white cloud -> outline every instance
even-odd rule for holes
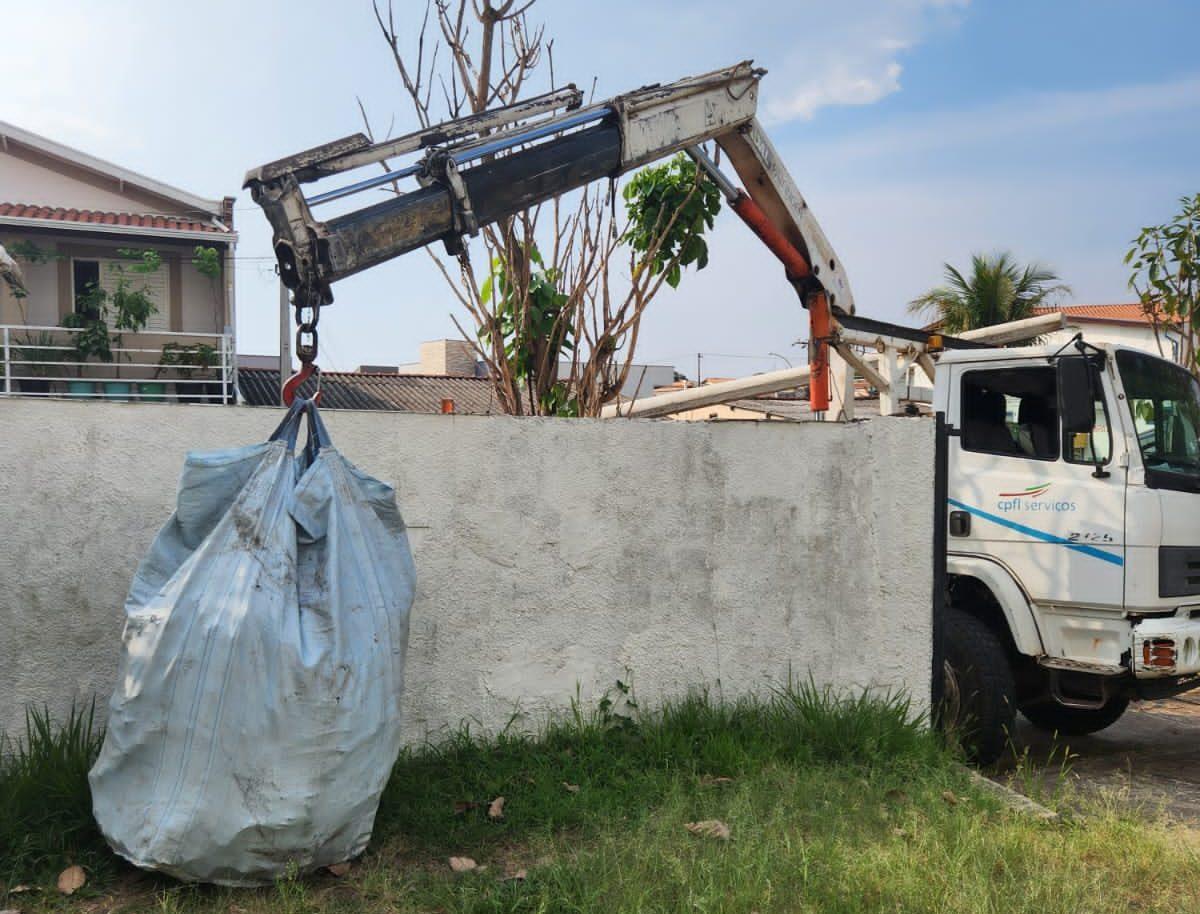
[[[792,41],[777,50],[771,66],[772,76],[764,86],[764,113],[768,122],[777,123],[795,119],[811,119],[821,108],[845,105],[871,105],[901,90],[903,67],[899,57],[923,41],[938,28],[955,23],[970,0],[895,0],[886,4],[864,0],[850,0],[823,12],[820,17],[798,16],[797,28],[805,33],[805,42]]]
[[[835,105],[870,105],[900,90],[904,55],[938,32],[957,25],[970,0],[839,0],[834,5],[825,0],[739,0],[735,4],[722,0],[610,0],[578,8],[574,15],[560,16],[549,3],[538,7],[556,37],[556,67],[582,85],[598,73],[601,96],[647,82],[664,82],[750,58],[770,72],[763,84],[761,109],[767,120],[780,121],[811,118],[818,110]]]
[[[798,117],[806,120],[811,119],[820,108],[832,105],[865,105],[874,103],[900,89],[900,76],[903,68],[897,61],[885,62],[881,73],[866,73],[840,63],[821,79],[794,92],[789,98],[771,100],[766,107],[767,119],[772,122],[786,121]]]

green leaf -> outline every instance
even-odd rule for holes
[[[667,274],[663,280],[673,287],[677,287],[682,274],[681,267],[700,262],[700,269],[707,263],[707,248],[699,238],[705,229],[711,227],[721,204],[720,192],[706,179],[696,182],[696,165],[686,156],[681,154],[666,163],[646,168],[636,174],[626,186],[624,193],[630,225],[623,239],[636,252],[647,252],[657,244],[658,248],[650,263],[635,264],[635,276],[647,268],[653,276]]]

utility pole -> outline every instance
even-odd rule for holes
[[[280,280],[279,287],[279,372],[280,395],[279,402],[283,406],[282,391],[283,384],[292,375],[292,337],[293,331],[290,310],[289,294],[285,285]]]
[[[702,382],[701,373],[701,364],[702,354],[697,352],[697,377],[696,386],[700,387]]]

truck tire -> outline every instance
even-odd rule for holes
[[[1113,696],[1103,707],[1096,709],[1083,709],[1066,707],[1052,700],[1035,703],[1022,707],[1021,712],[1036,728],[1049,733],[1056,732],[1065,736],[1076,736],[1090,734],[1106,728],[1116,722],[1129,706],[1129,698],[1125,696]]]
[[[1015,715],[1015,685],[1007,654],[1000,640],[981,620],[958,608],[947,607],[944,628],[945,685],[941,719],[943,727],[960,741],[969,759],[977,764],[986,765],[996,761],[1004,751]]]

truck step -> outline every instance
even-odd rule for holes
[[[1119,664],[1112,664],[1085,662],[1062,658],[1044,656],[1037,658],[1038,666],[1053,670],[1077,672],[1103,676],[1121,676],[1128,672],[1127,668]]]

